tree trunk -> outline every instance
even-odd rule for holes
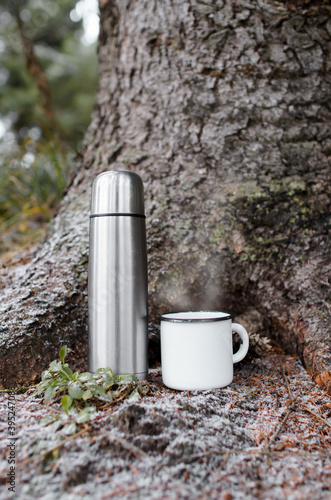
[[[101,26],[99,50],[100,79],[96,105],[81,164],[53,221],[44,240],[29,261],[1,271],[6,293],[2,301],[0,367],[3,384],[7,386],[36,379],[65,342],[72,350],[70,363],[82,368],[86,366],[87,334],[87,280],[89,203],[93,177],[105,170],[133,170],[142,177],[145,187],[149,260],[149,300],[151,355],[157,356],[158,315],[164,311],[186,309],[217,309],[231,312],[251,331],[270,335],[291,352],[299,353],[314,380],[331,392],[328,278],[330,270],[328,228],[330,209],[329,154],[331,150],[330,108],[329,103],[331,30],[330,7],[321,2],[276,2],[272,0],[164,1],[100,0]]]

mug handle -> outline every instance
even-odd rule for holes
[[[247,332],[245,328],[241,325],[237,323],[232,323],[232,331],[238,333],[242,341],[242,342],[239,349],[236,353],[233,354],[233,363],[236,363],[242,360],[246,355],[248,351],[249,345],[249,337]]]

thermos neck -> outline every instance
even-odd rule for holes
[[[107,171],[97,176],[93,184],[92,190],[91,213],[90,217],[117,216],[124,216],[145,217],[144,208],[144,190],[141,178],[135,173],[128,171]]]

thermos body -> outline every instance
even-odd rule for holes
[[[89,277],[88,290],[89,312],[88,359],[88,370],[93,372],[102,367],[110,367],[116,375],[134,374],[138,379],[146,380],[148,372],[147,349],[148,338],[147,331],[147,260],[145,219],[143,205],[143,188],[141,179],[133,172],[107,172],[97,177],[93,186],[90,222]],[[107,197],[107,202],[95,200]]]

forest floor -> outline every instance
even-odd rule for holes
[[[8,437],[8,394],[2,394],[0,433],[2,444],[0,467],[0,499],[87,499],[104,500],[113,498],[138,499],[281,499],[329,500],[331,496],[331,398],[314,384],[298,358],[278,352],[237,365],[233,383],[226,388],[206,391],[182,392],[167,389],[162,383],[160,367],[149,371],[149,394],[137,401],[122,401],[110,410],[96,412],[89,422],[81,425],[73,435],[64,434],[62,430],[42,423],[41,419],[51,413],[60,411],[60,405],[45,406],[31,391],[15,395],[16,426],[15,441]],[[15,455],[15,494],[8,491],[10,444]]]

